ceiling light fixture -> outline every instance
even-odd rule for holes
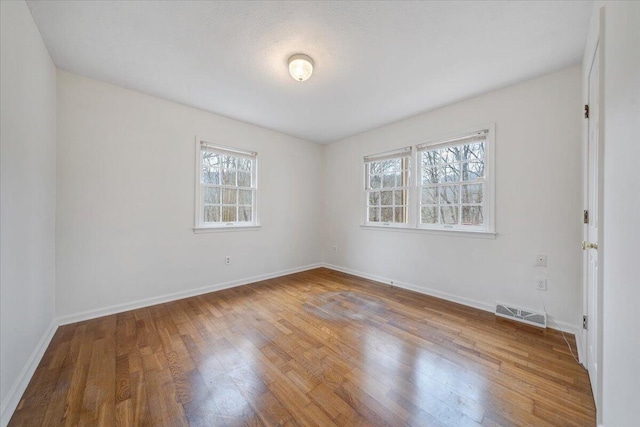
[[[313,62],[312,58],[307,55],[303,54],[295,54],[289,58],[289,72],[293,79],[297,81],[306,81],[312,75],[313,69]]]

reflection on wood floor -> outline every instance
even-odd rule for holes
[[[244,286],[60,327],[11,419],[10,426],[104,425],[205,426],[273,425],[366,426],[461,426],[532,425],[595,426],[595,412],[587,374],[573,359],[559,332],[539,329],[497,318],[492,314],[326,269],[318,269]]]

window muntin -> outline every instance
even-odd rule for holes
[[[410,183],[410,161],[411,149],[407,148],[398,151],[365,157],[365,183],[366,203],[365,222],[369,224],[389,225],[394,224],[407,224],[409,211],[408,198]]]
[[[485,204],[487,129],[440,144],[426,144],[418,148],[418,159],[420,167],[420,207],[419,224],[426,227],[441,228],[487,228]]]
[[[198,200],[196,224],[196,228],[207,228],[256,225],[256,195],[257,187],[256,182],[257,154],[253,152],[247,152],[209,144],[204,142],[200,142],[199,153],[199,169]]]

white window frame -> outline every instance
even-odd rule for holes
[[[400,231],[413,231],[447,235],[485,237],[494,238],[496,233],[495,222],[495,122],[476,126],[436,138],[431,139],[427,142],[413,145],[405,148],[411,150],[410,183],[408,193],[408,223],[393,223],[371,222],[367,221],[368,198],[366,164],[369,159],[391,153],[400,152],[395,150],[377,155],[364,156],[365,170],[363,181],[363,195],[361,204],[363,213],[361,226],[366,229],[388,229]],[[460,141],[480,132],[486,132],[485,146],[484,165],[483,214],[484,222],[483,226],[431,224],[422,224],[420,214],[421,203],[422,175],[421,153],[427,149],[432,149],[455,145],[459,145]]]
[[[365,198],[364,202],[365,206],[363,220],[364,224],[368,226],[401,227],[406,227],[409,223],[409,219],[411,207],[411,202],[412,172],[413,168],[412,147],[406,147],[399,149],[364,157],[364,186]],[[401,206],[405,206],[405,213],[406,222],[395,222],[369,221],[369,194],[373,191],[380,191],[384,190],[381,179],[381,186],[378,190],[369,188],[370,171],[369,168],[372,162],[382,161],[391,159],[406,159],[407,167],[405,174],[406,186],[400,186],[388,187],[386,191],[404,191],[404,196],[408,201]],[[396,205],[392,203],[389,207],[395,210]]]
[[[226,231],[256,229],[260,229],[258,202],[258,159],[257,152],[223,145],[196,137],[195,148],[195,221],[194,232]],[[252,205],[252,222],[247,222],[241,221],[213,223],[204,221],[204,191],[203,189],[205,185],[202,181],[202,154],[204,147],[208,151],[245,158],[251,159],[252,163],[251,174],[252,190],[253,194]]]

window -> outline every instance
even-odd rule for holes
[[[484,130],[440,143],[418,145],[419,160],[421,171],[420,196],[420,215],[419,222],[423,226],[448,229],[461,228],[473,228],[482,229],[487,228],[485,201],[485,173],[487,138],[488,130]]]
[[[200,140],[197,145],[198,157],[198,175],[196,195],[196,228],[212,228],[252,226],[257,225],[256,198],[256,186],[257,153],[239,150],[210,144]]]
[[[494,125],[490,124],[464,133],[459,136],[422,144],[387,153],[365,157],[365,225],[378,226],[390,226],[448,231],[494,232],[493,210],[494,179],[493,168],[493,151]],[[414,177],[410,176],[411,165],[416,165]]]
[[[406,224],[408,220],[408,199],[411,147],[396,151],[365,157],[366,223],[391,225],[389,224]]]

